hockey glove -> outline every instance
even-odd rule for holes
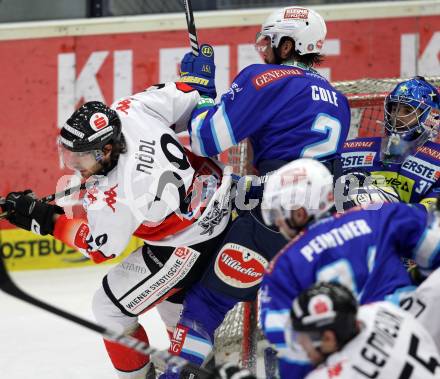
[[[205,44],[200,46],[198,57],[192,54],[194,53],[186,53],[181,62],[180,73],[180,82],[184,82],[190,85],[198,91],[202,95],[215,99],[217,95],[215,85],[215,74],[214,51],[211,45]]]
[[[257,379],[248,369],[243,369],[237,366],[230,362],[216,367],[214,374],[210,377],[213,379]]]
[[[64,212],[62,208],[58,206],[45,203],[36,199],[35,196],[31,190],[26,190],[22,192],[12,192],[7,195],[3,209],[8,213],[7,220],[14,225],[26,230],[42,235],[53,234],[54,224],[54,214],[63,214]]]

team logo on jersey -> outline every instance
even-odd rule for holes
[[[92,115],[89,121],[89,125],[91,126],[93,130],[98,131],[108,126],[109,122],[108,117],[104,114],[100,112],[97,112]]]
[[[120,101],[119,101],[117,105],[116,110],[118,110],[128,115],[128,109],[130,108],[131,104],[131,100],[129,99],[125,99]]]
[[[294,19],[307,20],[308,18],[309,11],[308,9],[300,8],[287,8],[284,13],[284,19]]]
[[[212,235],[216,226],[219,225],[224,217],[229,214],[229,207],[225,208],[221,206],[219,201],[215,200],[212,207],[209,211],[206,216],[201,219],[198,224],[200,227],[204,229],[201,233],[201,235],[205,234]]]
[[[247,248],[237,244],[231,243],[227,243],[221,250],[216,259],[214,270],[217,276],[224,282],[236,288],[249,288],[259,284],[262,280],[265,269],[268,265],[268,261],[259,254]]]
[[[375,155],[376,157],[376,152],[372,151],[368,151],[364,152],[354,152],[342,153],[341,155],[343,166],[344,168],[357,167],[361,166],[366,167],[373,166]]]
[[[284,69],[271,69],[257,75],[252,79],[253,84],[256,89],[259,90],[270,84],[275,82],[286,77],[293,76],[301,76],[305,74],[301,69],[295,68],[286,68]]]
[[[114,204],[116,203],[116,199],[115,199],[117,195],[115,190],[118,186],[119,185],[115,185],[108,190],[104,192],[105,197],[106,196],[104,200],[106,203],[112,210],[114,213],[116,210]]]
[[[338,377],[341,373],[343,369],[342,362],[339,362],[333,366],[330,366],[327,370],[329,379],[330,378],[334,378]]]
[[[231,86],[228,91],[228,95],[229,93],[231,97],[231,101],[232,101],[236,98],[235,97],[236,92],[237,94],[243,90],[243,88],[239,87],[237,83],[233,82]]]
[[[432,164],[426,161],[413,156],[409,156],[402,165],[402,170],[412,173],[430,182],[436,182],[440,177],[440,166]]]

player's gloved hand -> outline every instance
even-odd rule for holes
[[[230,362],[219,366],[217,366],[213,374],[210,379],[257,379],[249,370],[241,368],[237,366]]]
[[[184,82],[187,83],[197,90],[201,95],[205,95],[213,99],[217,96],[215,85],[215,74],[214,51],[211,45],[205,44],[200,46],[198,57],[190,53],[185,54],[181,62],[180,73],[180,82]]]
[[[7,195],[5,203],[2,207],[9,214],[6,218],[9,222],[21,228],[41,235],[52,234],[54,227],[54,214],[63,214],[64,212],[62,208],[56,205],[48,204],[36,199],[34,193],[30,190],[26,190],[21,192],[12,192]]]

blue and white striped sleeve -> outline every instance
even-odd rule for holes
[[[193,113],[189,129],[191,141],[191,147],[194,153],[201,156],[213,156],[218,154],[237,144],[237,142],[227,113],[225,108],[225,104],[222,100],[219,105],[197,107]],[[204,98],[203,102],[207,102]]]
[[[427,276],[434,270],[440,266],[440,219],[437,213],[427,214],[428,219],[428,223],[413,251],[413,255],[412,257],[417,264],[420,271],[423,275]]]
[[[261,312],[261,323],[264,334],[278,352],[279,366],[281,377],[287,377],[295,379],[303,378],[312,368],[311,364],[302,348],[293,341],[289,341],[287,331],[291,329],[290,308],[293,300],[300,292],[295,285],[296,281],[288,267],[280,267],[275,266],[273,270],[265,275],[260,292]],[[279,266],[288,263],[288,260],[284,260],[280,259],[275,263]]]

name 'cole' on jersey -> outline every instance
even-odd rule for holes
[[[211,99],[202,99],[193,113],[190,127],[191,147],[196,154],[204,156],[213,156],[249,137],[254,155],[254,165],[263,175],[267,170],[264,162],[276,160],[287,162],[303,157],[310,157],[324,161],[339,158],[343,143],[347,137],[350,123],[350,112],[348,102],[345,96],[332,87],[328,81],[311,68],[297,64],[287,65],[254,64],[244,68],[234,80],[228,92],[223,95],[219,104],[215,105]]]
[[[262,325],[265,335],[276,347],[279,352],[281,377],[301,378],[311,367],[303,350],[292,350],[286,341],[285,327],[293,300],[304,290],[319,281],[337,281],[351,289],[361,304],[382,300],[399,301],[401,294],[413,289],[411,278],[401,262],[402,257],[414,259],[426,276],[440,264],[440,256],[437,248],[439,241],[439,226],[433,222],[427,229],[428,215],[422,206],[412,206],[401,203],[384,204],[380,209],[351,210],[342,214],[337,214],[314,224],[301,235],[288,244],[271,262],[270,267],[263,280],[261,289]]]
[[[426,206],[434,202],[440,191],[440,145],[434,142],[428,141],[422,146],[418,147],[415,153],[406,157],[403,163],[384,163],[380,158],[380,154],[382,139],[381,137],[367,137],[350,140],[345,142],[342,153],[342,160],[344,173],[359,171],[370,173],[373,177],[374,182],[385,180],[385,184],[394,188],[398,194],[401,201],[408,203],[416,203],[420,202]]]
[[[360,333],[348,343],[341,351],[331,354],[324,363],[307,376],[306,379],[360,379],[371,378],[380,379],[399,378],[422,379],[438,378],[440,374],[440,357],[435,344],[428,331],[411,315],[399,308],[387,302],[377,302],[372,304],[366,305],[360,307],[356,318],[360,326]]]

